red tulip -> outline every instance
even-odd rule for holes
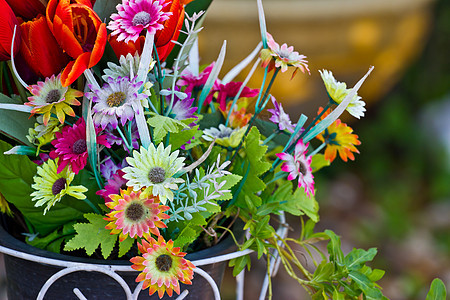
[[[107,38],[106,25],[102,23],[98,16],[93,10],[90,0],[50,0],[47,7],[47,21],[49,27],[62,49],[66,51],[68,55],[76,60],[70,62],[64,70],[61,76],[61,81],[63,86],[67,86],[74,82],[86,69],[95,66],[99,61],[103,54]]]
[[[11,56],[11,46],[13,33],[15,25],[19,26],[19,23],[17,19],[12,10],[5,0],[0,0],[0,54],[0,61],[10,60]],[[20,46],[20,31],[17,27],[16,39],[14,42],[14,55],[16,55],[19,50]]]
[[[113,36],[109,35],[108,40],[113,50],[117,57],[119,59],[122,55],[125,56],[130,52],[133,56],[137,51],[141,56],[143,49],[143,48],[145,41],[145,36],[139,36],[139,38],[134,43],[131,39],[127,44],[123,41],[117,41],[117,37],[118,35]]]
[[[20,26],[22,33],[21,53],[28,65],[39,77],[49,77],[60,72],[65,67],[69,61],[69,58],[60,47],[48,27],[46,19],[42,14],[31,21],[22,23]]]
[[[16,16],[20,17],[24,19],[30,20],[36,17],[40,14],[45,15],[47,1],[45,0],[42,1],[38,0],[6,0],[14,12]]]

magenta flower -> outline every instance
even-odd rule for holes
[[[172,13],[161,11],[170,1],[165,2],[157,0],[122,0],[122,4],[118,4],[116,7],[118,12],[111,15],[112,20],[107,27],[112,31],[111,35],[114,36],[118,34],[117,41],[125,41],[127,44],[131,39],[134,43],[142,32],[145,28],[151,34],[155,34],[157,30],[160,30],[164,28],[163,23],[167,20]]]
[[[56,149],[50,152],[50,157],[54,159],[59,156],[57,173],[59,173],[69,164],[70,164],[72,171],[76,174],[86,166],[88,157],[86,137],[86,124],[83,118],[80,118],[72,127],[68,126],[64,127],[61,132],[56,132],[55,135],[56,139],[52,141],[52,144]],[[96,128],[97,138],[97,144],[106,146],[107,148],[111,148],[104,135],[99,135],[100,129]]]
[[[289,173],[287,180],[293,180],[298,177],[298,187],[303,187],[307,195],[307,196],[314,195],[314,182],[311,165],[312,158],[310,155],[307,159],[306,153],[309,143],[303,145],[303,141],[301,138],[296,144],[293,157],[291,154],[285,153],[280,153],[276,154],[278,158],[285,161],[281,167],[281,170]]]
[[[276,101],[275,97],[271,96],[271,99],[274,106],[274,109],[268,109],[267,111],[272,113],[272,115],[270,119],[269,120],[276,124],[278,124],[279,129],[282,130],[288,129],[287,130],[292,133],[295,129],[295,125],[292,124],[289,115],[285,113],[283,108],[281,104]]]
[[[100,90],[96,90],[92,85],[88,85],[93,90],[85,95],[94,102],[96,103],[93,107],[94,117],[93,115],[94,124],[98,126],[99,124],[104,130],[108,124],[111,124],[113,128],[117,128],[119,117],[123,127],[127,121],[133,120],[135,112],[141,104],[140,101],[148,96],[139,92],[139,90],[142,85],[142,82],[137,83],[133,81],[130,81],[128,77],[118,77],[116,80],[110,77]]]
[[[112,176],[112,177],[107,180],[107,184],[105,185],[104,189],[97,191],[96,194],[104,198],[105,202],[111,202],[112,200],[109,196],[109,195],[113,195],[120,194],[120,190],[127,190],[127,188],[126,184],[127,180],[123,178],[124,172],[120,170],[117,170]]]
[[[238,93],[243,83],[241,82],[230,82],[224,85],[219,83],[215,84],[209,95],[206,99],[205,103],[208,104],[211,102],[215,93],[218,92],[217,101],[221,110],[224,111],[226,110],[226,102],[229,100],[233,100]],[[240,98],[247,97],[256,97],[259,93],[259,89],[251,89],[245,86],[240,95]]]
[[[185,69],[177,82],[178,87],[179,86],[186,86],[185,90],[183,91],[186,93],[191,92],[194,90],[198,91],[202,89],[208,78],[214,66],[215,62],[213,62],[207,67],[197,76],[193,74],[187,69]]]

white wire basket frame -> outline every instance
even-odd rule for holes
[[[143,282],[139,283],[133,292],[125,281],[117,272],[137,272],[128,265],[109,265],[73,262],[62,260],[43,257],[18,251],[0,245],[0,252],[4,254],[25,260],[61,267],[64,268],[57,272],[48,279],[41,288],[36,299],[43,300],[45,295],[52,284],[62,277],[68,274],[82,271],[103,273],[119,283],[126,295],[126,300],[137,300],[142,288]],[[221,300],[219,288],[212,277],[199,267],[220,262],[228,261],[232,259],[247,255],[255,251],[248,249],[242,251],[238,251],[210,258],[190,261],[196,266],[194,273],[203,277],[210,285],[213,291],[214,296],[214,300]],[[262,285],[259,299],[263,300],[266,296],[269,284],[269,273],[271,277],[276,275],[280,265],[280,259],[276,250],[270,258],[270,270],[265,277]],[[244,286],[245,268],[241,273],[236,276],[236,300],[244,300]],[[284,239],[287,235],[288,227],[283,213],[279,215],[280,221],[280,225],[277,231],[277,235]],[[74,288],[73,293],[81,300],[89,300],[78,288]],[[189,294],[189,290],[187,288],[174,299],[182,300]],[[283,246],[280,240],[280,246]]]

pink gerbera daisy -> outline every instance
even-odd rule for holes
[[[277,157],[285,161],[282,166],[281,170],[289,173],[287,180],[293,180],[298,177],[298,186],[304,188],[307,196],[314,195],[314,182],[311,165],[312,157],[306,157],[306,153],[309,143],[304,144],[302,138],[296,144],[293,157],[291,154],[285,153],[277,153]]]
[[[158,236],[160,235],[158,228],[164,228],[168,227],[161,221],[170,217],[163,212],[169,210],[169,206],[161,205],[158,197],[153,195],[147,196],[141,191],[134,192],[132,186],[125,190],[120,190],[120,194],[109,195],[109,198],[113,201],[105,203],[111,210],[104,219],[110,222],[105,228],[111,230],[111,234],[120,234],[119,239],[121,241],[125,240],[129,234],[130,238],[143,237],[147,239],[151,239],[151,234]]]
[[[116,6],[118,12],[111,15],[111,20],[107,28],[113,31],[111,35],[118,35],[117,41],[125,41],[127,44],[131,39],[134,43],[145,28],[151,34],[155,34],[157,30],[160,30],[164,28],[163,22],[169,19],[169,16],[173,13],[161,11],[170,1],[165,2],[157,0],[123,0],[122,3]]]
[[[50,156],[52,159],[59,158],[57,173],[60,173],[69,163],[72,171],[76,174],[86,166],[88,153],[87,151],[86,132],[86,124],[83,118],[81,118],[71,127],[66,125],[59,134],[59,132],[55,133],[56,139],[52,141],[52,144],[56,149],[50,152]],[[96,129],[97,136],[97,144],[100,144],[110,148],[109,144],[106,140],[105,136],[99,135],[100,129]]]
[[[264,67],[269,66],[269,70],[272,70],[274,68],[280,68],[281,72],[287,71],[289,65],[295,68],[292,76],[293,78],[299,69],[304,73],[306,72],[310,73],[308,66],[308,62],[305,55],[301,55],[296,51],[294,51],[293,45],[288,47],[286,43],[280,46],[273,38],[271,34],[267,33],[267,43],[269,48],[261,50],[261,54],[262,66]]]

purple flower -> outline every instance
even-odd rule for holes
[[[271,95],[271,99],[274,106],[274,109],[268,109],[267,111],[272,113],[272,115],[270,119],[269,120],[276,124],[278,124],[279,129],[282,130],[288,129],[287,130],[292,133],[295,129],[295,125],[292,124],[289,115],[285,113],[283,108],[281,104],[277,102],[275,98]]]
[[[114,128],[110,123],[105,129],[104,133],[106,137],[106,139],[110,145],[122,145],[125,151],[128,151],[128,149],[123,141],[123,140],[117,133],[114,133]],[[133,149],[138,149],[139,147],[138,139],[140,138],[136,122],[134,119],[131,122],[131,136],[132,142],[131,147],[132,145]]]
[[[197,111],[197,107],[192,107],[193,101],[194,103],[194,98],[191,98],[191,94],[189,91],[186,98],[182,99],[178,98],[176,93],[175,95],[174,93],[174,100],[172,109],[169,116],[177,120],[183,120],[191,118],[193,118],[198,119],[196,118],[198,117],[193,114]],[[170,104],[172,95],[168,95],[167,97],[166,95],[166,102],[169,107]],[[179,91],[179,88],[176,87],[175,90]]]
[[[125,159],[118,165],[117,166],[109,156],[100,166],[100,170],[103,177],[107,180],[108,180],[119,170],[127,166],[128,166]]]
[[[99,125],[104,129],[106,128],[108,124],[111,124],[113,128],[117,128],[118,122],[118,118],[120,118],[123,127],[127,121],[133,120],[135,112],[141,104],[140,101],[146,98],[146,95],[138,92],[143,82],[137,83],[133,81],[130,81],[128,77],[118,77],[117,79],[109,78],[107,83],[105,83],[101,89],[97,90],[91,85],[88,86],[93,90],[85,95],[94,102],[96,103],[93,107],[94,116],[93,117],[94,124]]]

